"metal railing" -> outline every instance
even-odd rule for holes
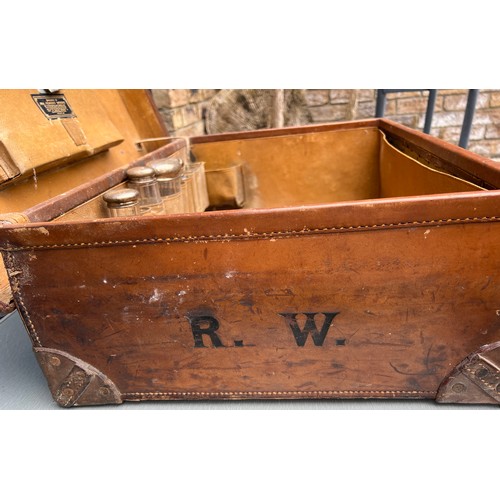
[[[375,117],[383,117],[385,112],[387,94],[392,93],[396,93],[422,91],[429,91],[423,131],[425,133],[430,134],[437,93],[437,89],[377,89],[376,110]],[[467,103],[464,115],[460,137],[458,145],[463,148],[467,148],[478,95],[479,89],[470,89],[468,93]]]

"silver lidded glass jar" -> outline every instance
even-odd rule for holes
[[[119,189],[107,192],[103,195],[103,199],[106,204],[107,213],[109,217],[124,217],[140,215],[139,204],[138,205],[139,194],[137,190],[133,189]]]
[[[128,187],[137,190],[139,193],[139,206],[142,215],[159,215],[165,213],[157,179],[156,179],[154,170],[150,167],[144,166],[130,167],[126,172],[128,179]]]
[[[184,162],[181,158],[159,158],[151,161],[147,163],[147,166],[153,168],[157,176],[161,176],[176,177],[182,173]]]
[[[197,205],[196,202],[196,193],[193,172],[187,169],[185,169],[182,174],[181,179],[181,191],[184,205],[184,209],[186,213],[192,213],[196,212]]]
[[[168,214],[181,213],[185,212],[184,201],[181,190],[181,173],[183,165],[182,159],[174,158],[154,160],[146,164],[154,170],[163,202],[165,211]]]
[[[195,201],[196,205],[195,210],[197,212],[203,212],[207,209],[209,205],[209,200],[205,172],[205,162],[195,162],[187,165],[187,168],[191,173],[192,171],[195,194]]]

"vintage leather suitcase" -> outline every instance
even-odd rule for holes
[[[87,160],[78,160],[82,184],[37,203],[33,179],[8,185],[1,193],[4,215],[0,231],[1,249],[15,305],[20,313],[55,401],[63,406],[120,403],[124,401],[186,399],[411,398],[463,403],[500,403],[500,170],[497,163],[382,118],[364,121],[196,137],[188,143],[178,139],[130,162],[135,166],[151,159],[174,155],[205,161],[213,210],[204,213],[110,219],[103,216],[101,193],[125,181],[125,164],[94,179],[96,172],[86,173]],[[35,203],[20,202],[16,193],[32,193]],[[71,167],[43,175],[68,176]],[[99,147],[114,142],[112,133]]]

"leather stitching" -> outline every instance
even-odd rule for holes
[[[500,217],[494,216],[489,217],[476,217],[440,219],[436,220],[393,223],[369,225],[347,226],[338,226],[323,228],[283,231],[276,231],[256,233],[247,232],[238,234],[226,234],[191,236],[186,236],[159,238],[149,238],[134,240],[119,240],[46,245],[40,245],[13,247],[0,247],[0,250],[7,252],[14,252],[27,250],[69,248],[93,247],[110,246],[120,244],[161,243],[222,241],[233,240],[270,239],[282,239],[292,237],[306,236],[323,233],[336,232],[352,232],[363,230],[395,229],[399,228],[421,226],[449,225],[463,223],[491,222],[499,221]]]
[[[27,309],[22,298],[21,294],[18,289],[20,289],[18,280],[17,275],[12,275],[10,279],[13,281],[12,292],[13,296],[18,299],[17,300],[21,312],[25,318],[27,323],[29,334],[35,346],[41,346],[41,343],[36,331],[35,327],[31,320]],[[12,270],[14,269],[14,261],[13,256],[9,254],[5,257],[8,263],[8,268]]]
[[[233,239],[248,240],[266,238],[282,239],[294,236],[298,237],[331,232],[348,232],[360,230],[391,229],[412,226],[447,225],[461,223],[470,223],[492,221],[499,221],[500,217],[493,216],[491,217],[482,217],[432,220],[371,225],[349,226],[341,226],[325,228],[310,229],[306,228],[300,231],[285,231],[271,232],[216,235],[142,239],[138,240],[124,240],[56,245],[25,246],[14,248],[0,248],[2,251],[6,252],[9,262],[13,262],[11,253],[25,250],[92,247],[107,246],[118,244],[161,243],[184,242],[184,243],[204,241],[223,241]],[[42,345],[19,292],[15,292],[31,331],[30,335],[38,347]],[[14,289],[19,289],[17,277],[12,277]],[[353,392],[348,391],[345,393],[362,394],[370,391]],[[311,394],[307,392],[298,392],[296,393],[282,393],[285,394]],[[374,393],[385,393],[382,391],[374,391]],[[250,395],[254,393],[241,393]],[[394,390],[387,393],[395,393]]]
[[[394,394],[403,395],[420,394],[435,395],[436,391],[415,391],[393,390],[382,390],[378,391],[374,390],[353,390],[335,391],[330,391],[236,391],[204,392],[143,392],[121,393],[122,398],[142,396],[148,397],[153,397],[192,396],[205,396],[209,397],[226,396],[275,396],[298,395],[315,395],[319,396],[357,394]]]

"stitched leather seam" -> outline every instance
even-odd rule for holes
[[[33,323],[32,322],[19,290],[20,288],[18,279],[16,275],[12,275],[10,279],[11,279],[13,283],[12,290],[13,296],[16,297],[21,310],[27,322],[30,336],[33,342],[37,346],[42,346]],[[9,265],[8,264],[9,269],[14,269],[14,261],[13,256],[9,254],[7,258]]]
[[[351,232],[359,230],[392,229],[415,226],[444,225],[493,221],[499,221],[500,217],[494,216],[489,217],[456,218],[432,220],[369,225],[347,226],[338,226],[334,227],[309,229],[284,231],[276,231],[257,233],[223,234],[212,235],[186,236],[159,238],[149,238],[133,240],[123,240],[86,242],[66,244],[41,245],[14,247],[0,247],[0,251],[11,252],[28,250],[45,249],[95,247],[123,244],[156,243],[196,242],[207,241],[244,240],[272,238],[282,239],[292,237],[306,236],[323,233],[334,232]]]
[[[382,390],[378,391],[370,390],[345,390],[343,391],[232,391],[210,392],[140,392],[122,393],[122,398],[141,396],[149,397],[174,396],[208,396],[212,397],[221,396],[270,396],[293,395],[336,395],[359,394],[399,394],[403,395],[420,394],[429,394],[436,395],[435,391],[415,391],[393,390]]]

